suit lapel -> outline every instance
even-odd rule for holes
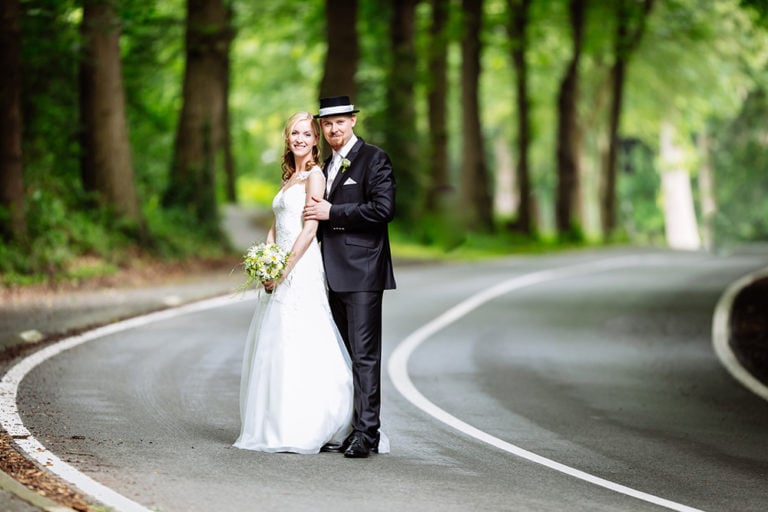
[[[364,142],[362,138],[358,137],[357,141],[350,150],[346,158],[348,159],[352,162],[357,154],[364,143]]]
[[[350,166],[343,174],[341,167],[339,170],[332,184],[328,197],[331,197],[337,189],[346,179],[345,175],[355,168],[355,157],[364,143],[364,142],[359,136],[357,141],[350,150],[345,158],[350,161]]]
[[[322,171],[327,181],[330,164],[332,160],[332,154],[323,162]],[[329,197],[329,193],[325,192],[326,188],[324,187],[324,198],[328,198]]]

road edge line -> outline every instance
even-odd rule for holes
[[[95,328],[60,340],[27,356],[8,369],[0,381],[0,424],[26,456],[37,462],[41,468],[56,475],[97,501],[119,512],[152,512],[152,510],[128,498],[95,480],[62,460],[38,441],[24,425],[17,408],[16,401],[18,387],[25,376],[41,363],[69,349],[106,336],[148,324],[182,315],[224,306],[238,301],[252,299],[256,293],[243,292],[204,299],[130,318]],[[51,509],[57,512],[69,509]]]
[[[628,256],[567,266],[533,272],[516,276],[474,295],[470,296],[411,333],[396,346],[389,358],[388,370],[391,381],[400,394],[413,405],[442,423],[480,441],[527,460],[567,475],[627,496],[679,512],[704,512],[704,511],[610,481],[539,455],[487,433],[450,414],[427,399],[415,386],[409,376],[407,367],[410,356],[421,343],[436,333],[482,305],[504,294],[530,286],[581,275],[637,264],[647,264],[650,258],[637,256]]]
[[[736,297],[744,288],[761,279],[768,277],[768,267],[745,275],[735,281],[728,286],[721,296],[716,305],[712,323],[712,344],[716,355],[721,364],[731,375],[735,379],[750,391],[763,399],[768,400],[768,387],[752,375],[739,361],[730,344],[731,336],[730,323],[732,306]]]

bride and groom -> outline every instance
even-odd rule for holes
[[[263,283],[267,293],[260,293],[246,341],[240,395],[241,433],[234,445],[239,448],[272,452],[316,453],[322,451],[343,452],[345,457],[360,458],[389,451],[388,439],[380,433],[382,291],[395,288],[387,228],[395,209],[395,180],[387,153],[354,135],[357,111],[346,95],[321,99],[318,115],[301,112],[291,117],[285,126],[282,187],[273,200],[274,221],[267,235],[267,243],[276,243],[289,254],[284,274],[279,280]],[[319,138],[318,123],[333,154],[320,169],[318,148]]]

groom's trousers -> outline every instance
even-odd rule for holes
[[[377,446],[379,437],[381,393],[382,312],[383,291],[361,292],[336,292],[329,290],[329,300],[334,320],[340,332],[351,358],[352,364],[354,395],[354,412],[352,424],[353,430],[363,433],[372,446]]]

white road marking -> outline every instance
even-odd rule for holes
[[[757,272],[749,274],[732,283],[721,296],[715,308],[712,331],[713,336],[712,341],[715,352],[722,364],[734,378],[751,391],[764,399],[768,400],[768,388],[743,367],[730,347],[730,313],[733,302],[740,291],[752,283],[768,276],[768,268]]]
[[[489,301],[515,290],[547,282],[633,265],[647,264],[654,258],[631,256],[569,266],[536,272],[515,277],[468,298],[425,325],[415,331],[398,345],[390,356],[388,367],[390,377],[397,390],[409,401],[423,411],[449,426],[465,434],[509,453],[598,486],[676,511],[685,512],[704,512],[695,508],[640,491],[593,475],[536,454],[493,436],[461,420],[435,405],[417,390],[409,376],[407,368],[409,358],[419,345],[436,333]]]
[[[105,486],[63,461],[50,451],[31,434],[24,425],[17,409],[16,400],[19,384],[30,371],[43,362],[69,349],[96,339],[161,320],[169,319],[178,316],[223,306],[251,297],[251,292],[208,299],[130,319],[98,328],[73,337],[69,337],[32,354],[19,362],[8,371],[0,382],[0,424],[24,452],[44,467],[105,505],[119,512],[152,512],[151,510]]]
[[[525,287],[561,279],[632,265],[647,264],[656,258],[633,256],[571,266],[531,273],[513,278],[467,299],[411,334],[396,347],[389,360],[388,368],[391,380],[400,393],[417,407],[444,423],[472,437],[512,454],[599,486],[680,512],[699,512],[703,511],[649,494],[603,479],[530,452],[477,429],[441,409],[427,399],[415,388],[407,372],[407,364],[410,356],[420,344],[437,332],[484,304],[502,295]],[[117,511],[132,512],[148,512],[152,511],[94,480],[60,459],[32,436],[23,424],[16,405],[18,387],[23,378],[38,365],[68,349],[105,336],[173,317],[223,306],[251,297],[250,293],[214,298],[134,318],[99,328],[60,341],[27,357],[8,370],[0,383],[0,424],[24,452],[52,472],[102,503]],[[738,363],[727,345],[728,312],[723,309],[729,307],[741,286],[745,286],[751,279],[747,276],[730,287],[719,301],[713,324],[715,349],[724,364],[734,376],[761,396],[768,399],[768,390],[761,384],[753,389],[754,383],[746,384],[744,375],[751,377]]]

